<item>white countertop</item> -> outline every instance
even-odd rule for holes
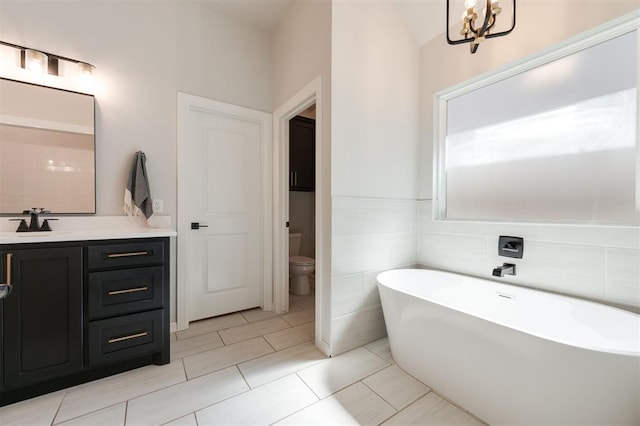
[[[156,217],[152,223],[156,226],[152,227],[145,223],[141,223],[126,216],[92,216],[90,217],[61,217],[59,221],[51,222],[54,231],[36,232],[22,232],[18,233],[10,229],[17,228],[18,222],[10,222],[10,227],[3,223],[0,227],[0,244],[10,244],[94,240],[138,238],[169,237],[176,236],[177,232],[170,225],[170,217]],[[1,217],[0,223],[5,222]],[[52,215],[48,217],[56,217]]]

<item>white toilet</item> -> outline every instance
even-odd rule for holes
[[[302,233],[289,233],[289,270],[291,279],[290,284],[290,292],[295,295],[306,295],[310,293],[310,283],[309,278],[310,274],[314,272],[315,268],[315,260],[311,258],[303,256],[300,256],[300,250],[302,237]]]

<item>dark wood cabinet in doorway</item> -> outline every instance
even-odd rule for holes
[[[315,191],[315,120],[299,116],[290,119],[289,128],[289,171],[290,169],[289,182],[291,191]]]

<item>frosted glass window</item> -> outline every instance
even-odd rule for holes
[[[445,214],[446,219],[466,220],[637,224],[640,216],[636,210],[637,124],[637,35],[634,31],[536,68],[448,100],[443,159]]]

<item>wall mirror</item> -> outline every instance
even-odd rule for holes
[[[435,94],[435,144],[434,215],[436,219],[491,221],[544,222],[627,225],[640,225],[640,156],[638,146],[638,13],[634,13],[569,40],[515,64]]]
[[[0,79],[0,214],[17,214],[34,207],[43,208],[57,214],[95,214],[95,153],[94,96],[6,79]]]

